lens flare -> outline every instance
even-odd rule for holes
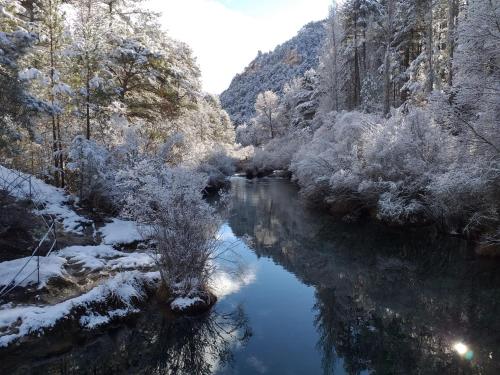
[[[458,354],[462,356],[466,354],[468,351],[468,347],[464,343],[458,342],[455,344],[454,344],[453,348]]]

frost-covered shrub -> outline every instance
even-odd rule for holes
[[[293,157],[299,148],[303,145],[307,143],[311,136],[308,129],[299,129],[293,132],[290,132],[281,137],[273,139],[262,148],[256,150],[252,163],[257,170],[289,170]]]
[[[379,219],[389,222],[397,223],[422,221],[426,214],[421,196],[428,180],[427,173],[434,168],[439,168],[441,153],[440,147],[444,145],[440,129],[422,111],[416,110],[408,114],[394,113],[392,118],[388,120],[371,115],[354,112],[333,113],[323,117],[322,124],[315,133],[311,142],[302,148],[294,157],[292,164],[292,171],[304,194],[310,198],[326,202],[334,210],[345,214],[350,210],[368,209],[377,211]]]
[[[229,176],[233,175],[236,169],[235,166],[235,160],[231,157],[230,157],[226,151],[221,149],[209,154],[207,158],[201,162],[200,166],[198,167],[198,171],[205,173],[208,177],[208,181],[207,186],[213,188],[217,188],[225,184]]]
[[[459,135],[455,135],[427,109],[407,107],[405,113],[401,110],[393,111],[391,118],[385,119],[376,116],[352,112],[322,114],[319,127],[310,141],[294,155],[291,169],[304,195],[315,201],[326,203],[332,210],[344,214],[365,209],[376,215],[378,219],[391,224],[424,224],[434,221],[451,230],[464,230],[468,232],[486,231],[493,233],[498,224],[500,208],[500,178],[498,163],[495,159],[489,161],[478,158],[477,150],[471,148]]]
[[[129,192],[125,199],[124,214],[146,225],[145,235],[153,239],[156,244],[155,261],[160,271],[163,282],[170,292],[187,297],[206,296],[207,286],[213,271],[213,261],[216,256],[217,246],[216,235],[219,223],[215,209],[203,200],[202,193],[206,183],[206,175],[182,168],[152,167],[147,163],[140,163],[129,171],[129,178],[122,181]]]
[[[406,115],[398,111],[389,119],[372,128],[372,134],[367,138],[366,151],[367,165],[373,168],[371,172],[376,176],[387,180],[412,179],[441,168],[445,162],[448,150],[452,145],[447,135],[433,120],[427,111],[419,109],[412,109]]]
[[[406,195],[404,191],[401,190],[401,186],[396,186],[394,183],[390,191],[382,193],[378,201],[377,214],[378,219],[389,224],[415,224],[425,222],[423,219],[426,215],[426,208],[419,200]]]
[[[253,118],[248,124],[244,124],[239,126],[236,131],[236,141],[240,144],[244,146],[258,146],[267,143],[270,139],[269,130],[262,124],[255,121]]]
[[[338,114],[332,113],[324,117],[322,126],[315,132],[311,142],[302,147],[293,158],[291,169],[304,194],[314,200],[323,199],[335,195],[336,200],[347,198],[357,195],[357,186],[361,182],[357,176],[363,163],[363,134],[373,121],[372,117],[356,112],[345,112]]]
[[[500,214],[500,177],[498,165],[461,164],[463,165],[454,165],[448,170],[443,173],[435,175],[427,188],[427,201],[434,218],[451,230],[457,231],[462,229],[472,234],[479,230],[486,230],[493,227],[498,227]]]

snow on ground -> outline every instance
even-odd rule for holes
[[[37,284],[38,280],[37,265],[37,257],[26,257],[24,258],[2,262],[0,264],[0,287],[8,285],[13,281],[13,283],[19,283],[19,287],[28,287],[26,286]],[[48,281],[53,278],[63,278],[67,275],[64,266],[68,260],[57,256],[50,256],[48,257],[39,257],[40,267],[40,282],[39,289],[45,287]],[[22,271],[17,276],[16,275],[22,268]],[[29,261],[24,268],[23,267],[29,259]]]
[[[153,267],[155,264],[153,258],[149,254],[145,253],[140,253],[137,252],[133,253],[122,253],[126,255],[118,257],[120,258],[110,260],[108,264],[112,270],[117,270],[136,269]]]
[[[113,319],[126,317],[126,316],[131,314],[140,312],[140,310],[132,307],[128,307],[123,309],[117,309],[109,311],[104,315],[97,313],[91,313],[87,315],[82,316],[79,321],[81,327],[88,329],[93,329],[108,323]]]
[[[153,258],[147,253],[137,253],[139,252],[128,253],[116,250],[110,245],[102,245],[93,246],[71,246],[55,252],[55,255],[66,258],[72,263],[80,266],[85,270],[92,272],[96,272],[104,269],[117,270],[121,270],[153,267],[154,263]]]
[[[107,245],[100,245],[96,246],[71,246],[55,252],[55,255],[68,259],[72,263],[78,265],[87,271],[100,271],[105,267],[108,259],[119,256],[120,252]]]
[[[77,308],[82,307],[88,311],[87,315],[81,317],[79,321],[82,328],[93,328],[109,322],[114,318],[127,315],[137,311],[133,304],[134,299],[141,300],[145,298],[145,288],[156,284],[161,280],[158,272],[143,273],[138,271],[130,271],[116,275],[84,294],[54,305],[44,306],[30,305],[4,309],[0,306],[0,326],[2,330],[0,334],[0,347],[6,347],[16,340],[26,335],[40,333],[44,330],[52,328],[62,319],[74,312]],[[92,307],[97,303],[104,303],[112,298],[123,306],[119,309],[104,313],[93,311]]]
[[[33,194],[33,199],[44,206],[35,213],[42,215],[46,214],[54,216],[63,223],[65,230],[70,232],[82,234],[83,224],[88,223],[89,220],[77,214],[69,204],[70,196],[63,190],[50,185],[36,178],[31,176],[31,190]],[[29,197],[30,187],[30,175],[11,170],[0,165],[0,188],[6,189],[10,195],[16,198],[23,199]]]
[[[145,272],[154,266],[154,259],[147,252],[134,252],[130,253],[117,250],[112,245],[127,244],[143,240],[136,222],[114,219],[100,230],[104,243],[93,246],[72,246],[56,251],[47,257],[40,257],[40,288],[46,286],[48,281],[53,278],[84,277],[92,272],[118,273],[101,281],[99,285],[84,294],[53,305],[17,305],[11,302],[0,306],[0,347],[9,345],[21,337],[35,333],[42,333],[46,329],[54,327],[58,321],[78,311],[85,311],[85,315],[81,316],[78,321],[81,327],[90,329],[108,323],[113,319],[138,311],[133,305],[133,300],[144,298],[147,284],[159,283],[159,272]],[[31,190],[37,207],[36,214],[54,216],[63,223],[65,231],[82,234],[84,225],[90,221],[77,214],[69,203],[74,200],[62,190],[49,185],[31,176]],[[29,175],[0,166],[0,188],[6,191],[15,198],[24,199],[29,196],[30,188]],[[10,283],[30,257],[0,263],[0,288]],[[36,285],[38,281],[37,264],[37,257],[33,257],[16,279],[20,287]],[[95,308],[97,304],[113,301],[113,310],[104,312]],[[79,271],[84,270],[83,277]]]
[[[140,229],[139,225],[135,222],[131,221],[126,221],[118,219],[114,219],[111,223],[106,224],[103,228],[100,229],[100,232],[103,239],[103,243],[108,245],[123,244],[130,244],[143,239],[140,233]]]

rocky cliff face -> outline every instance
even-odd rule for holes
[[[257,95],[263,91],[270,90],[281,93],[286,83],[295,77],[302,76],[307,70],[317,67],[319,60],[319,54],[325,38],[325,32],[324,21],[310,23],[303,27],[295,37],[279,46],[272,52],[259,54],[242,73],[237,75],[233,80],[230,86],[221,96],[222,106],[230,115],[236,126],[250,120],[255,112],[254,106]]]

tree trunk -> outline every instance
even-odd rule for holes
[[[86,31],[86,37],[87,41],[86,42],[85,63],[86,67],[86,137],[89,141],[91,137],[90,114],[90,98],[91,100],[90,87],[91,73],[90,58],[88,50],[89,46],[88,47],[90,37],[89,35],[90,31]],[[92,0],[87,0],[87,23],[90,23],[92,18]],[[112,11],[112,4],[110,1],[109,5],[110,7],[110,11]]]
[[[335,111],[339,111],[339,97],[338,66],[338,53],[336,29],[336,10],[332,10],[331,19],[331,33],[332,43],[331,47],[333,56],[331,56],[332,78],[331,76],[332,82],[332,91],[334,107]]]
[[[387,115],[390,111],[390,88],[391,84],[390,79],[390,46],[391,45],[387,44],[386,49],[384,63],[384,115]]]
[[[453,61],[455,46],[455,33],[456,23],[455,25],[458,10],[457,4],[457,0],[448,0],[448,27],[447,44],[448,58],[447,67],[448,69],[447,82],[449,86],[453,86]]]
[[[427,76],[426,89],[427,93],[432,92],[434,85],[434,81],[433,50],[433,7],[432,0],[428,0],[428,7],[426,16],[427,18],[426,22],[427,26],[426,34],[427,54],[427,59],[428,69]]]
[[[272,111],[271,110],[268,116],[269,123],[270,129],[271,138],[274,139],[275,135],[274,131],[274,127],[272,115]]]
[[[87,140],[90,140],[91,136],[90,117],[90,65],[87,56],[86,71],[87,69],[86,80],[86,136]]]
[[[64,166],[63,149],[61,133],[60,115],[57,115],[56,120],[57,129],[58,147],[59,166],[60,180],[60,187],[63,188],[65,187],[65,179]]]
[[[353,102],[354,108],[358,107],[360,103],[360,95],[361,87],[360,89],[361,83],[360,77],[359,58],[358,46],[357,29],[357,15],[355,15],[354,22],[354,81]]]
[[[55,112],[55,96],[54,92],[55,82],[55,59],[54,52],[55,54],[54,37],[54,27],[53,23],[54,11],[53,7],[52,0],[49,0],[49,10],[50,14],[49,29],[49,40],[50,47],[49,51],[50,63],[50,97],[52,109],[51,108],[52,130],[52,141],[53,159],[55,171],[54,176],[56,186],[60,186],[59,171],[59,162],[58,147],[57,120],[57,116]]]
[[[390,100],[391,88],[390,69],[391,63],[390,59],[391,55],[391,45],[393,34],[393,27],[394,5],[393,0],[388,0],[386,7],[387,18],[386,25],[386,48],[384,62],[384,115],[388,115],[390,111]]]

